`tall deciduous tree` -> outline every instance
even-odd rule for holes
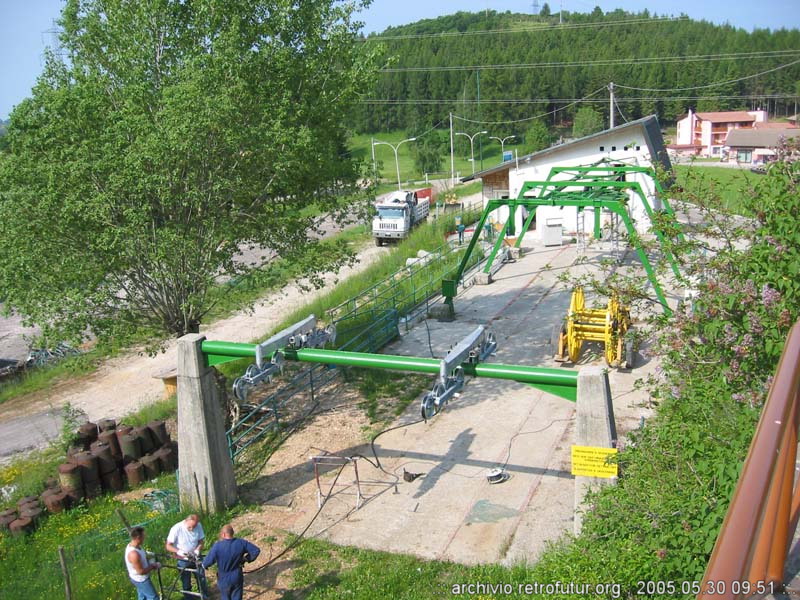
[[[305,260],[311,275],[343,263],[347,253],[321,253],[312,235],[316,216],[337,209],[343,194],[359,193],[360,166],[346,155],[345,116],[373,78],[379,47],[356,42],[360,25],[353,17],[369,0],[296,2],[289,0],[67,0],[61,21],[65,61],[50,56],[31,97],[14,110],[7,135],[9,148],[0,158],[0,295],[8,305],[55,334],[76,337],[88,332],[113,332],[118,326],[147,325],[178,335],[196,330],[211,304],[209,292],[221,276],[242,275],[254,267],[236,259],[243,247],[267,249],[288,260]]]
[[[420,173],[433,173],[441,171],[443,165],[444,151],[444,144],[438,133],[434,131],[418,140],[411,147],[411,151],[415,166]]]
[[[544,122],[539,119],[534,119],[526,131],[524,139],[524,153],[532,153],[547,148],[552,144],[553,138]]]
[[[603,130],[603,119],[601,115],[590,107],[581,107],[576,113],[573,124],[573,137],[579,138]]]

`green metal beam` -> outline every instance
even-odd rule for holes
[[[245,358],[255,358],[256,345],[221,341],[209,341],[207,340],[202,342],[201,349],[206,357],[207,362],[207,366],[213,366]]]
[[[363,368],[393,370],[432,374],[440,374],[441,360],[393,355],[372,354],[320,349],[302,349],[300,350],[285,350],[285,358],[289,360]],[[539,367],[488,363],[464,363],[462,366],[466,374],[478,377],[509,380],[525,383],[574,402],[576,398],[577,380],[577,371]]]
[[[286,348],[282,351],[286,360],[341,366],[411,372],[438,375],[442,364],[439,359],[307,348],[298,350]],[[578,371],[519,365],[507,365],[491,363],[466,363],[462,364],[465,374],[477,377],[510,380],[528,384],[571,401],[575,401]],[[256,345],[250,344],[219,341],[203,341],[201,348],[207,359],[209,366],[243,358],[255,358]]]
[[[495,200],[490,200],[487,205],[478,223],[475,228],[464,255],[452,279],[446,279],[442,281],[442,294],[445,299],[445,303],[452,305],[455,294],[459,283],[467,266],[471,253],[473,252],[488,217],[491,212],[503,204]]]
[[[534,219],[536,214],[536,210],[529,210],[528,215],[523,225],[523,227],[515,243],[515,248],[520,248],[522,241],[524,237],[527,233]]]
[[[513,225],[514,213],[515,204],[509,203],[509,215],[501,231],[498,236],[484,268],[484,273],[490,273],[493,262],[496,256],[504,242],[506,233],[509,229],[510,225]]]
[[[604,165],[599,163],[591,166],[573,167],[553,167],[548,175],[547,180],[550,181],[553,176],[557,174],[574,174],[573,181],[577,181],[581,180],[583,175],[594,177],[614,177],[620,174],[626,175],[629,173],[645,175],[653,181],[656,194],[661,201],[665,213],[674,219],[675,213],[663,188],[659,180],[656,175],[655,170],[649,167],[633,166],[622,166]],[[684,241],[683,233],[679,231],[677,235],[678,239],[682,242]]]

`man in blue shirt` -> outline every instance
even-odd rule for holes
[[[222,600],[242,600],[243,588],[243,576],[242,565],[246,562],[253,562],[261,552],[259,548],[246,540],[234,537],[234,529],[229,523],[222,527],[220,534],[220,540],[214,544],[209,553],[203,561],[203,567],[208,568],[217,562],[218,568],[218,579],[217,584],[220,590]]]

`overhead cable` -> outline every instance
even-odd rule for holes
[[[533,120],[543,117],[552,115],[560,111],[564,110],[589,98],[607,89],[605,85],[580,99],[551,111],[530,117],[520,119],[504,121],[487,121],[475,120],[459,116],[454,114],[452,118],[457,119],[465,122],[490,125],[511,124]]]
[[[720,60],[735,60],[768,58],[800,55],[800,49],[791,50],[763,51],[701,55],[661,56],[630,58],[620,58],[574,61],[558,61],[534,63],[516,63],[471,65],[431,66],[401,67],[380,68],[379,72],[384,73],[419,72],[436,72],[482,70],[494,70],[554,68],[590,67],[624,65],[684,63],[682,62],[704,62]],[[800,60],[778,67],[783,68],[796,64]]]
[[[754,78],[783,69],[800,63],[800,59],[751,75],[745,76],[738,78],[704,85],[676,88],[644,88],[631,86],[627,86],[615,83],[616,87],[635,91],[654,92],[683,91],[701,89],[705,89],[739,82]]]

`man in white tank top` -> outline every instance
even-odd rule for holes
[[[142,544],[144,540],[144,529],[141,527],[133,527],[130,532],[131,540],[125,550],[124,556],[129,578],[137,591],[137,600],[160,600],[150,577],[150,572],[161,568],[161,564],[157,562],[149,563],[145,552],[142,548]]]

